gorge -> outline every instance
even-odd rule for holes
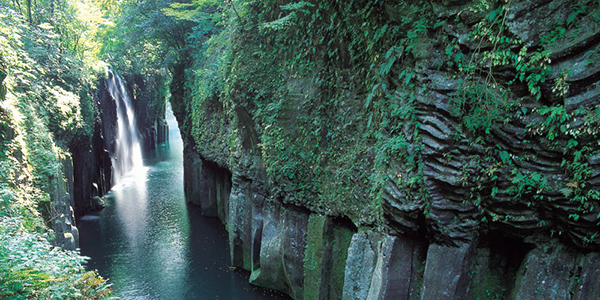
[[[282,1],[200,0],[187,2],[146,0],[107,4],[99,18],[114,21],[97,26],[102,59],[111,60],[111,71],[101,64],[83,74],[70,74],[92,60],[83,52],[63,60],[64,68],[51,54],[40,54],[47,44],[35,44],[55,29],[13,4],[1,4],[15,14],[3,14],[0,59],[2,196],[0,240],[16,242],[19,231],[42,232],[51,227],[53,239],[33,239],[71,250],[80,246],[83,254],[93,257],[88,266],[110,276],[116,295],[124,298],[199,299],[250,297],[236,272],[243,268],[250,284],[286,293],[293,299],[600,299],[600,59],[600,4],[596,1],[537,0],[441,1]],[[15,283],[28,267],[27,251],[12,242],[0,250],[6,280],[0,280],[2,297],[35,294]],[[77,252],[66,252],[78,262],[74,289],[94,292],[97,298],[110,297],[109,287],[94,274],[85,276]],[[58,53],[77,53],[77,42],[61,47],[66,39],[56,39]],[[165,124],[167,101],[172,109],[177,126]],[[133,179],[122,170],[146,163]],[[204,266],[212,272],[203,279],[192,276]],[[218,265],[202,260],[218,253]],[[218,245],[206,252],[202,239]],[[208,234],[195,231],[197,225],[211,229]],[[118,112],[131,101],[127,116]],[[136,286],[136,282],[153,282],[148,286]],[[219,285],[230,293],[212,290]]]
[[[169,129],[169,140],[158,145],[157,149],[146,152],[144,164],[122,174],[118,182],[104,198],[107,206],[100,212],[83,216],[77,222],[80,233],[81,254],[91,257],[88,267],[111,279],[114,295],[123,299],[279,299],[276,294],[251,287],[243,275],[229,268],[229,257],[223,249],[227,248],[224,230],[219,222],[203,217],[198,209],[186,206],[183,190],[183,148],[177,125],[171,112],[167,110],[167,121]],[[134,155],[120,154],[121,160]]]

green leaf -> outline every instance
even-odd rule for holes
[[[405,82],[405,84],[408,84],[412,78],[413,74],[414,73],[410,72],[406,75]]]
[[[365,108],[368,108],[371,102],[373,97],[373,93],[369,93],[369,96],[368,94],[367,99],[365,104]]]
[[[567,17],[567,25],[569,25],[575,20],[577,16],[577,15],[582,11],[578,10],[573,12]]]
[[[433,27],[434,29],[444,25],[446,22],[446,20],[441,20],[443,21],[439,21],[435,23]]]
[[[576,140],[572,139],[571,138],[568,142],[567,147],[569,149],[571,149],[577,146],[578,144],[578,142]]]
[[[284,10],[297,10],[308,7],[315,7],[315,5],[309,2],[305,1],[299,1],[301,2],[293,3],[292,3],[285,5],[280,6],[281,9]]]
[[[386,63],[381,66],[380,71],[380,75],[386,75],[390,72],[391,68],[395,62],[396,60],[396,56],[392,56]]]
[[[502,161],[502,162],[506,164],[510,162],[511,158],[509,153],[506,151],[501,151],[499,155]]]
[[[487,17],[490,22],[494,21],[498,15],[503,9],[503,7],[501,6],[495,10],[491,11],[488,15]]]
[[[386,55],[386,59],[389,59],[390,58],[393,53],[394,55],[395,50],[395,46],[391,47],[387,52]]]

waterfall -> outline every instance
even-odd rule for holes
[[[108,71],[107,88],[110,94],[116,103],[117,119],[117,132],[115,140],[116,145],[113,153],[111,153],[111,160],[113,168],[113,184],[117,184],[124,174],[134,170],[138,170],[143,168],[142,156],[138,130],[137,129],[135,116],[130,98],[127,93],[123,82],[120,77],[110,70]]]

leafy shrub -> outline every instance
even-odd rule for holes
[[[49,240],[49,234],[28,230],[21,217],[0,217],[0,299],[29,299],[33,298],[40,299],[106,299],[110,298],[111,289],[105,280],[97,275],[95,271],[85,272],[83,265],[87,258],[73,251],[65,251],[57,247],[53,247]]]
[[[2,1],[0,5],[0,234],[0,299],[110,299],[111,291],[106,281],[95,272],[87,272],[83,266],[86,259],[74,251],[65,251],[52,245],[53,232],[46,227],[40,213],[42,207],[49,206],[50,194],[63,179],[61,160],[66,154],[66,150],[72,139],[90,133],[93,120],[90,87],[95,77],[89,56],[77,47],[87,41],[73,41],[60,34],[86,29],[72,17],[76,14],[70,2],[51,3],[42,2],[30,3],[34,8],[35,16],[21,14],[16,2]],[[44,10],[44,5],[52,5],[53,10]],[[45,215],[47,222],[52,216]]]

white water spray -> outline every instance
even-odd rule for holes
[[[143,166],[142,155],[138,131],[136,125],[136,121],[130,98],[127,93],[124,85],[120,77],[109,70],[109,75],[107,81],[107,88],[113,99],[115,100],[117,113],[117,125],[116,146],[111,158],[113,169],[113,184],[118,184],[123,175],[131,171],[142,170]]]

